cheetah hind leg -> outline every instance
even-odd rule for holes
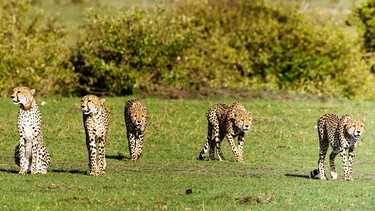
[[[199,155],[199,159],[202,160],[204,160],[205,156],[205,155],[210,147],[210,145],[209,141],[206,141],[205,145],[204,146]]]
[[[339,153],[337,153],[333,151],[330,155],[330,169],[331,177],[333,180],[337,180],[338,177],[337,174],[334,161],[336,156]]]
[[[21,168],[20,156],[20,149],[19,145],[20,147],[19,143],[17,146],[16,144],[14,156],[14,160],[17,166],[19,166],[20,168],[19,174],[27,174],[29,170],[28,171],[29,162],[30,161],[26,160],[23,168]]]
[[[18,145],[15,147],[14,160],[17,166],[20,166],[20,156],[19,149],[19,145]]]

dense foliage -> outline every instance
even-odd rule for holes
[[[51,94],[68,95],[74,91],[74,85],[76,80],[68,61],[69,49],[65,47],[64,40],[65,35],[61,29],[57,27],[53,19],[45,17],[41,12],[31,18],[27,17],[27,12],[30,7],[30,1],[24,0],[16,1],[0,0],[0,75],[0,90],[2,94],[8,96],[12,88],[20,84],[33,87],[38,90],[38,94],[45,95]]]
[[[42,94],[82,95],[88,93],[108,95],[125,95],[137,92],[154,92],[164,88],[198,92],[203,89],[227,88],[288,90],[294,92],[320,94],[329,96],[355,98],[361,94],[360,98],[371,98],[371,95],[363,96],[364,91],[372,90],[372,79],[367,62],[361,59],[362,53],[360,40],[354,39],[344,30],[329,22],[323,22],[308,13],[301,13],[293,8],[274,7],[258,0],[210,0],[206,1],[182,0],[166,7],[162,6],[156,8],[152,11],[136,9],[108,14],[91,10],[86,13],[87,21],[78,30],[79,36],[69,50],[64,43],[66,36],[52,20],[37,15],[31,22],[24,19],[29,4],[24,0],[23,3],[10,3],[6,0],[2,4],[5,12],[6,6],[23,10],[16,15],[19,22],[15,23],[11,21],[14,14],[2,13],[2,27],[12,27],[12,33],[17,33],[19,37],[0,41],[6,43],[15,43],[16,49],[4,49],[7,45],[1,45],[0,49],[3,55],[0,61],[4,71],[0,77],[2,93],[15,84],[24,84],[43,90]],[[17,45],[25,40],[31,40],[28,45]]]
[[[360,6],[357,9],[355,13],[356,15],[360,20],[363,24],[365,28],[365,31],[363,36],[364,40],[364,44],[366,51],[371,52],[375,52],[375,0],[368,0]]]

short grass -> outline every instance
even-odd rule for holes
[[[106,104],[111,113],[111,120],[109,138],[107,145],[107,172],[105,176],[92,177],[88,175],[88,160],[79,98],[58,98],[38,99],[39,104],[45,100],[45,105],[40,107],[44,122],[43,129],[46,145],[51,154],[52,161],[47,175],[17,175],[18,169],[13,160],[13,152],[18,140],[16,121],[18,106],[12,104],[10,99],[0,98],[2,106],[0,128],[0,180],[2,184],[0,188],[0,210],[7,210],[248,210],[269,210],[282,209],[299,210],[354,209],[358,210],[371,209],[375,206],[372,187],[375,183],[374,160],[374,123],[375,115],[373,110],[375,103],[334,100],[324,102],[311,100],[268,100],[262,99],[242,100],[245,107],[253,113],[255,120],[251,131],[247,134],[244,149],[245,164],[236,163],[226,140],[222,143],[226,161],[207,161],[196,160],[205,141],[207,130],[205,113],[210,106],[217,103],[231,104],[234,100],[177,100],[141,99],[149,111],[149,122],[146,132],[143,155],[138,162],[134,163],[129,160],[123,115],[123,104],[132,97],[106,98]],[[318,148],[316,121],[321,115],[327,112],[341,114],[348,113],[365,121],[366,131],[357,150],[354,167],[354,182],[344,181],[339,155],[336,161],[339,173],[339,181],[323,181],[307,178],[308,173],[317,166]],[[185,194],[188,189],[192,190],[192,194]]]

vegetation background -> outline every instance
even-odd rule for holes
[[[270,210],[281,209],[304,210],[348,209],[369,210],[374,208],[372,188],[374,181],[374,112],[373,56],[371,27],[373,14],[373,1],[336,0],[294,1],[219,0],[215,1],[167,1],[160,5],[158,0],[128,1],[115,0],[99,1],[77,0],[9,1],[1,0],[0,41],[0,94],[7,98],[0,98],[2,120],[0,124],[0,180],[4,183],[0,190],[0,206],[2,210],[252,210]],[[354,164],[354,182],[343,181],[342,167],[337,157],[339,181],[323,181],[307,178],[310,171],[316,168],[318,156],[316,121],[323,113],[350,114],[366,123],[366,130],[357,149]],[[16,118],[17,108],[9,98],[10,89],[21,84],[37,89],[37,98],[43,117],[43,131],[46,145],[51,154],[52,162],[47,175],[17,175],[18,169],[13,160],[14,147],[17,143]],[[230,104],[239,99],[254,116],[254,125],[247,135],[244,150],[245,164],[236,163],[226,141],[223,142],[223,152],[228,160],[222,162],[196,160],[206,138],[207,129],[205,114],[208,108],[217,103]],[[88,177],[87,153],[79,98],[88,93],[94,93],[106,98],[106,105],[111,113],[109,140],[107,144],[107,175],[102,177]],[[137,163],[130,163],[123,117],[123,106],[125,101],[139,96],[148,109],[149,121],[145,139],[144,154]],[[185,194],[188,189],[192,189],[192,194]]]
[[[220,0],[196,1],[192,0],[170,1],[142,1],[137,3],[130,1],[92,1],[78,0],[70,1],[34,0],[8,1],[2,0],[2,18],[0,40],[0,66],[2,70],[0,77],[0,94],[7,96],[11,88],[18,84],[22,84],[35,87],[41,96],[81,96],[88,93],[101,95],[120,96],[132,94],[159,95],[176,98],[186,96],[206,95],[218,89],[255,91],[260,90],[287,90],[288,92],[354,99],[373,99],[374,87],[373,32],[373,1],[369,0],[366,6],[363,1],[336,0],[324,1],[300,1]]]

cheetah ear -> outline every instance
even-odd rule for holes
[[[106,99],[102,99],[100,100],[101,104],[104,104],[105,100]]]
[[[33,96],[35,93],[35,89],[31,89],[30,92],[31,95]]]
[[[235,109],[233,109],[230,111],[229,118],[231,119],[235,119],[236,118],[236,114]]]

